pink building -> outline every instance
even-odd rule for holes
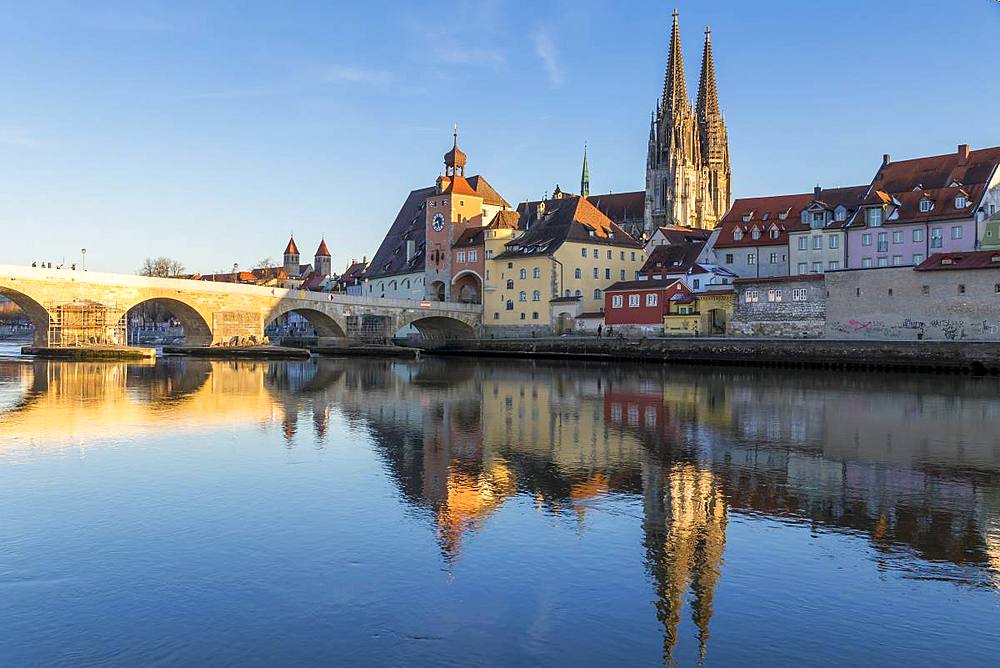
[[[894,162],[886,154],[861,207],[847,226],[847,265],[849,269],[917,265],[934,253],[970,251],[978,248],[985,219],[983,204],[988,195],[1000,187],[1000,147],[971,151],[968,145],[960,145],[955,153]]]

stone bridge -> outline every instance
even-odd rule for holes
[[[299,314],[311,324],[323,344],[330,344],[349,336],[360,336],[375,329],[390,336],[405,326],[412,325],[427,339],[471,338],[478,336],[482,322],[482,306],[469,304],[391,300],[236,284],[54,269],[0,265],[0,295],[11,300],[25,312],[35,326],[35,346],[49,346],[50,321],[68,308],[98,305],[104,307],[106,323],[119,323],[132,308],[149,303],[159,303],[180,322],[184,329],[187,345],[206,346],[231,342],[234,337],[263,339],[265,326],[289,312]]]

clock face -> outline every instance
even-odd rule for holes
[[[440,232],[444,227],[445,220],[443,215],[440,213],[436,213],[433,218],[432,225],[434,230]]]

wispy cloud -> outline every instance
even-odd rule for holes
[[[534,35],[534,44],[536,56],[540,59],[541,62],[551,86],[556,87],[560,86],[564,81],[563,71],[559,61],[558,52],[554,42],[549,34],[542,30],[538,30]]]
[[[322,73],[323,80],[330,82],[339,82],[373,84],[383,84],[392,82],[396,78],[394,74],[386,70],[350,65],[339,64],[327,67]]]

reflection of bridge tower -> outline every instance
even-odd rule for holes
[[[678,639],[678,630],[685,592],[690,588],[692,598],[692,620],[698,629],[699,650],[702,661],[706,655],[714,592],[719,577],[725,543],[727,508],[722,490],[714,474],[693,464],[679,463],[663,467],[656,463],[648,462],[643,465],[643,485],[647,565],[656,583],[657,599],[657,617],[664,626],[664,660],[669,665]]]

